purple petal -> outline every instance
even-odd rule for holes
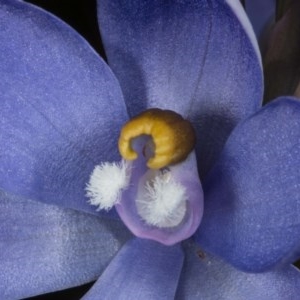
[[[300,103],[294,99],[286,97],[274,101],[259,112],[242,123],[233,132],[225,146],[220,158],[204,184],[205,206],[203,219],[196,237],[199,243],[207,250],[220,256],[238,268],[248,271],[264,271],[278,264],[294,262],[299,256],[300,246],[300,178],[299,174],[300,156]]]
[[[123,246],[123,247],[104,272],[101,277],[83,299],[85,300],[102,299],[119,299],[117,300],[134,299],[156,300],[159,299],[174,299],[183,262],[183,253],[179,245],[168,247],[162,245],[158,243],[141,239],[133,239]]]
[[[242,5],[243,0],[226,0],[224,1],[228,4],[243,27],[249,38],[260,62],[261,64],[261,56],[257,38],[254,31],[253,32],[253,27],[245,11],[245,9]]]
[[[13,299],[27,297],[83,284],[97,279],[117,251],[126,240],[130,238],[130,234],[120,221],[96,217],[88,214],[31,201],[9,196],[1,191],[0,196],[0,289],[1,299]]]
[[[117,143],[120,126],[127,119],[121,92],[117,82],[110,70],[91,48],[76,32],[56,18],[41,10],[20,1],[5,1],[0,8],[0,58],[1,62],[0,69],[1,78],[0,85],[1,97],[0,124],[0,185],[4,190],[44,202],[94,212],[94,208],[87,204],[84,188],[94,167],[98,162],[119,159]]]
[[[186,258],[184,264],[182,274],[179,283],[179,287],[175,299],[182,300],[206,299],[213,300],[230,300],[234,299],[253,300],[267,300],[265,299],[279,300],[298,299],[300,291],[300,275],[299,270],[292,266],[288,265],[278,269],[268,272],[256,274],[245,273],[236,269],[217,258],[207,253],[202,252],[201,250],[190,243],[186,243],[185,248]]]
[[[98,0],[100,27],[109,63],[120,82],[131,117],[150,107],[155,107],[174,110],[192,121],[197,131],[198,142],[197,146],[198,162],[200,172],[203,176],[211,166],[222,148],[227,137],[237,122],[256,111],[260,105],[262,94],[262,78],[260,61],[248,35],[250,28],[246,33],[230,6],[222,1],[133,1],[104,1]],[[235,4],[234,12],[239,14],[239,19],[243,19],[241,7]]]
[[[262,38],[265,32],[275,20],[276,2],[276,0],[263,0],[265,1],[257,0],[246,0],[245,2],[245,6],[246,12],[252,24],[255,33],[258,39]]]

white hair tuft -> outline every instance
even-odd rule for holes
[[[147,224],[163,228],[174,227],[180,224],[184,217],[186,212],[186,202],[187,200],[186,191],[184,187],[178,183],[167,173],[156,176],[152,179],[148,180],[138,194],[138,197],[136,201],[138,213]]]
[[[114,163],[105,162],[100,165],[97,165],[91,174],[89,182],[86,187],[86,194],[89,199],[89,203],[98,207],[97,211],[102,209],[107,210],[111,209],[114,205],[120,201],[120,197],[121,191],[126,189],[128,187],[130,178],[130,166],[128,162],[123,160],[118,163],[112,162]]]

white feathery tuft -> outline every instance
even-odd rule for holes
[[[174,227],[180,224],[186,213],[186,205],[187,197],[185,188],[174,180],[169,174],[161,174],[146,182],[143,191],[139,191],[137,200],[136,201],[138,213],[147,224],[162,228]]]
[[[92,205],[98,206],[97,210],[102,210],[100,209],[109,210],[116,204],[120,201],[120,197],[122,190],[124,190],[128,187],[130,178],[130,166],[128,162],[123,159],[120,163],[112,162],[114,163],[106,162],[102,163],[101,165],[97,165],[91,174],[89,182],[86,187],[86,196],[90,198],[88,202]]]

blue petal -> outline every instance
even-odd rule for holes
[[[245,273],[236,269],[213,256],[198,249],[189,243],[185,245],[186,258],[184,264],[181,279],[180,277],[179,288],[175,299],[182,300],[189,300],[199,299],[208,300],[231,300],[235,299],[252,300],[264,300],[268,299],[277,300],[298,299],[300,292],[300,275],[299,270],[292,266],[288,265],[276,270],[268,272],[256,274]]]
[[[1,299],[13,299],[27,297],[83,284],[96,279],[107,265],[120,247],[131,235],[119,220],[101,219],[94,216],[41,203],[13,197],[0,192],[0,291]]]
[[[41,201],[88,211],[94,211],[85,198],[85,186],[95,165],[104,160],[120,160],[116,149],[119,130],[126,118],[125,107],[119,86],[111,71],[84,40],[74,31],[60,20],[41,10],[20,1],[2,1],[0,8],[0,58],[1,64],[0,99],[1,103],[0,118],[0,187],[8,191]]]
[[[276,6],[276,0],[263,0],[265,1],[257,0],[246,0],[245,3],[245,8],[248,16],[252,24],[254,31],[256,35],[259,40],[263,35],[265,30],[273,23],[274,23]]]
[[[300,175],[299,171],[300,161],[300,102],[288,97],[276,100],[238,126],[233,132],[225,146],[220,158],[204,183],[204,214],[197,237],[198,242],[207,250],[220,256],[237,267],[247,271],[261,271],[269,269],[277,264],[294,262],[299,256],[300,250]]]
[[[130,115],[134,115],[150,107],[156,107],[174,110],[192,121],[197,131],[198,143],[198,160],[200,172],[202,177],[211,166],[222,148],[227,137],[237,122],[256,111],[260,105],[262,94],[262,77],[259,58],[247,34],[230,7],[223,1],[163,1],[113,1],[99,0],[99,17],[100,27],[109,63],[120,82]],[[239,10],[236,4],[235,14]]]
[[[160,299],[174,299],[175,294],[183,262],[183,253],[179,245],[168,247],[152,241],[140,239],[133,239],[125,245],[103,273],[101,277],[83,299],[85,300],[102,299],[116,299],[120,300],[131,299],[155,300]]]

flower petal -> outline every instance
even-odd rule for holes
[[[196,237],[198,241],[205,249],[222,257],[240,269],[248,271],[264,271],[278,264],[294,262],[299,256],[300,246],[300,178],[299,174],[300,156],[300,103],[294,99],[286,97],[274,101],[259,112],[239,125],[229,138],[219,159],[204,185],[204,215]]]
[[[237,2],[233,8],[223,1],[137,1],[104,1],[98,0],[100,27],[109,63],[120,82],[126,101],[129,113],[132,116],[150,107],[156,107],[175,111],[192,121],[197,131],[198,145],[198,163],[200,172],[203,176],[213,163],[230,132],[240,119],[244,118],[258,109],[262,96],[262,78],[260,60],[246,32],[234,13],[239,12],[239,20],[246,16]]]
[[[10,196],[1,192],[0,197],[0,287],[1,299],[13,299],[27,297],[83,284],[96,279],[107,265],[120,247],[131,235],[119,220],[101,219],[87,214],[40,203]]]
[[[155,242],[141,239],[134,239],[126,243],[104,272],[101,277],[83,299],[88,300],[99,299],[101,294],[101,299],[145,299],[149,300],[164,299],[174,299],[174,297],[183,262],[183,253],[179,245],[168,247]]]
[[[35,7],[20,1],[4,1],[0,8],[0,58],[1,62],[0,69],[1,78],[0,85],[1,97],[0,124],[0,186],[5,190],[47,203],[53,203],[86,211],[96,210],[87,203],[84,188],[95,165],[102,161],[119,159],[117,148],[117,140],[120,127],[127,118],[121,92],[117,82],[110,70],[85,41],[73,30],[57,18]]]
[[[260,63],[261,65],[261,56],[259,47],[257,39],[253,30],[253,27],[246,13],[244,8],[241,3],[242,3],[248,0],[226,0],[224,1],[228,4],[243,27],[249,38],[256,53]]]
[[[217,258],[207,253],[203,252],[198,248],[189,243],[185,245],[185,249],[186,257],[183,268],[182,275],[179,282],[179,287],[175,299],[182,300],[206,299],[213,300],[230,300],[234,299],[253,300],[263,300],[268,299],[277,300],[298,299],[300,290],[300,275],[299,270],[292,266],[288,265],[270,272],[255,274],[245,273],[236,269]]]
[[[277,0],[263,0],[265,1],[257,0],[246,0],[245,2],[245,6],[246,12],[252,24],[255,33],[258,39],[261,39],[264,34],[265,30],[275,21],[276,1]]]

